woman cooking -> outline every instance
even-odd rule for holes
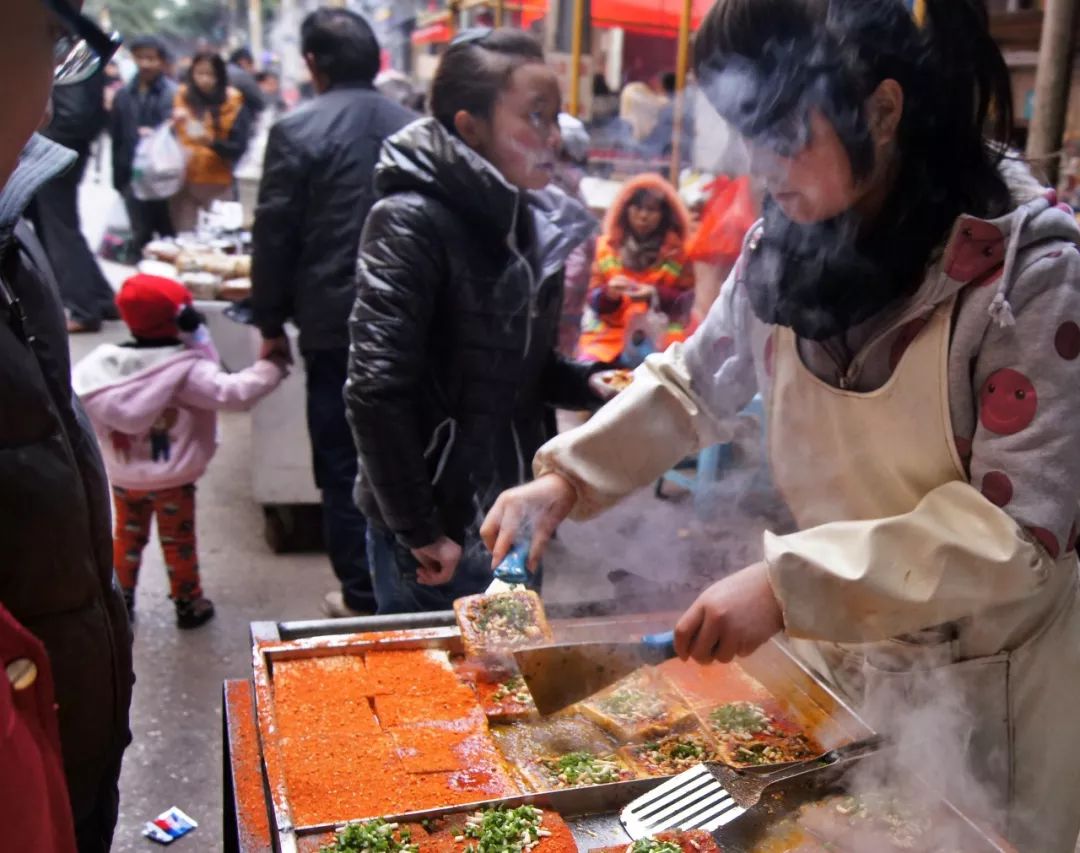
[[[978,0],[927,0],[924,26],[913,23],[902,0],[719,0],[697,34],[695,66],[704,93],[749,142],[754,170],[769,190],[762,217],[703,326],[688,340],[640,366],[633,385],[585,425],[542,446],[534,462],[537,480],[501,495],[481,531],[497,563],[529,520],[534,562],[563,517],[589,518],[656,477],[686,453],[731,438],[734,415],[759,391],[765,399],[773,478],[799,523],[797,533],[765,536],[761,561],[708,587],[677,623],[676,648],[684,659],[731,661],[783,630],[804,660],[865,709],[894,696],[916,707],[945,689],[959,696],[972,725],[967,760],[994,796],[1002,829],[1024,851],[1072,853],[1079,823],[1080,747],[1073,735],[1080,692],[1080,611],[1077,607],[1077,512],[1080,487],[1080,232],[1070,212],[983,132],[1003,142],[1011,125],[1009,77]]]

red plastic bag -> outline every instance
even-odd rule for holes
[[[691,261],[716,263],[722,261],[732,262],[740,253],[745,235],[758,217],[751,191],[749,178],[745,176],[733,179],[721,175],[709,184],[710,198],[705,204],[699,227],[687,243],[687,256]]]

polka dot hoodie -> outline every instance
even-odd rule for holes
[[[1020,599],[1036,585],[1030,568],[1033,560],[1055,558],[1075,549],[1080,491],[1080,230],[1071,210],[1032,178],[1025,165],[1010,162],[1004,169],[1016,207],[994,221],[960,216],[945,246],[930,265],[923,284],[911,299],[849,332],[846,344],[855,357],[843,365],[820,342],[800,341],[801,359],[819,378],[835,386],[866,392],[884,385],[910,343],[939,304],[957,295],[948,366],[950,410],[955,442],[970,478],[967,501],[992,503],[1005,512],[993,514],[1012,529],[995,531],[1004,540],[1017,541],[1015,583],[998,586],[998,599]],[[559,436],[540,449],[533,467],[537,474],[557,470],[573,482],[579,495],[573,516],[586,519],[654,479],[683,454],[731,438],[734,417],[758,391],[768,396],[772,370],[773,328],[755,318],[740,280],[738,264],[702,327],[685,343],[639,367],[632,386],[581,428]],[[779,559],[784,546],[813,548],[814,543],[767,535],[766,556]],[[857,579],[873,570],[854,564],[831,573]],[[959,601],[942,619],[962,616],[972,602]],[[843,606],[843,589],[821,590],[823,596]],[[914,614],[910,630],[933,624]],[[831,639],[857,641],[872,637],[854,636]]]

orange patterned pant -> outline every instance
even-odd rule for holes
[[[149,539],[151,519],[156,516],[159,536],[170,583],[170,597],[176,601],[190,601],[202,595],[196,546],[195,523],[195,488],[193,484],[170,489],[145,491],[113,487],[115,518],[114,547],[114,568],[121,586],[126,590],[135,590],[143,551]]]

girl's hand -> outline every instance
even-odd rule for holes
[[[783,614],[768,578],[768,565],[762,561],[717,582],[705,590],[678,621],[675,630],[675,649],[681,659],[691,658],[702,664],[715,660],[728,663],[737,656],[747,656],[784,627]]]
[[[613,399],[620,391],[609,383],[604,381],[604,375],[610,371],[600,371],[591,375],[588,379],[588,385],[591,391],[600,399],[606,401]]]
[[[411,553],[418,560],[417,582],[423,585],[441,585],[447,583],[452,579],[462,555],[462,549],[460,545],[446,536],[442,536],[434,542],[421,548],[412,549]]]
[[[181,107],[174,108],[172,115],[172,121],[175,127],[189,118],[189,112],[185,109]]]
[[[531,526],[532,536],[527,565],[531,571],[535,571],[544,550],[557,527],[569,514],[576,500],[575,490],[569,482],[559,474],[549,473],[530,483],[510,489],[499,496],[480,529],[480,536],[493,555],[492,566],[496,566],[508,555],[524,526]]]

